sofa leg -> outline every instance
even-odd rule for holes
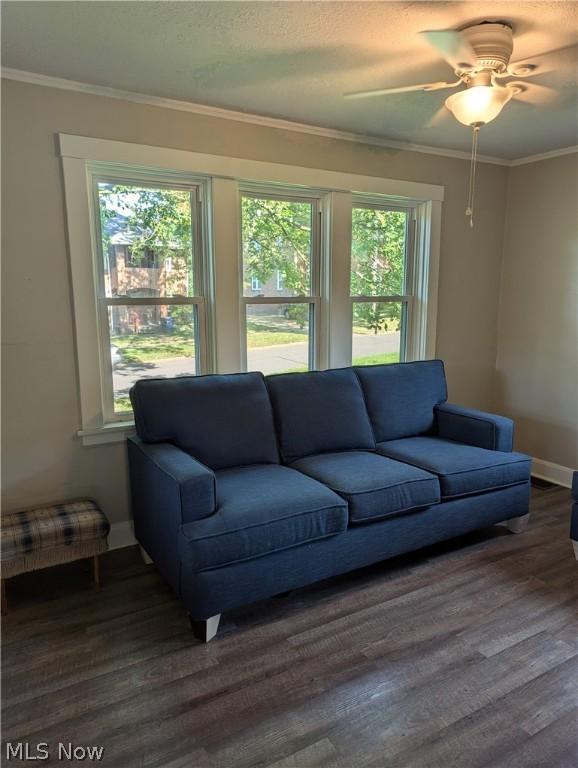
[[[207,643],[214,638],[218,630],[220,619],[220,613],[205,620],[195,620],[189,615],[190,624],[195,638],[202,642]]]
[[[139,544],[139,548],[141,556],[145,564],[149,565],[153,563],[152,559],[150,557],[144,548],[140,545]]]
[[[517,534],[525,531],[528,525],[530,514],[528,514],[521,516],[513,518],[507,521],[507,526],[510,532]]]
[[[578,541],[575,540],[571,540],[573,548],[575,558],[578,562]]]

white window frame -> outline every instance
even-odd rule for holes
[[[102,403],[102,421],[104,425],[133,420],[132,413],[115,413],[114,402],[113,372],[110,352],[111,344],[108,309],[113,306],[189,306],[193,308],[194,320],[195,370],[200,373],[208,372],[208,350],[206,330],[206,305],[203,288],[205,267],[203,227],[201,209],[201,200],[207,193],[205,180],[189,180],[186,184],[181,177],[172,181],[167,174],[163,177],[155,173],[145,172],[133,172],[129,174],[125,169],[90,163],[87,168],[88,178],[92,190],[90,214],[93,226],[93,255],[95,275],[97,321],[99,328],[99,349]],[[99,211],[98,183],[118,183],[153,188],[178,189],[189,193],[191,206],[192,249],[194,294],[190,296],[158,297],[107,297],[104,282],[104,259]]]
[[[308,197],[324,194],[321,221],[322,252],[319,283],[316,363],[321,368],[351,365],[351,308],[350,285],[351,216],[353,200],[364,196],[387,197],[388,203],[414,207],[416,263],[413,279],[415,287],[411,321],[416,342],[408,353],[408,359],[435,357],[438,280],[443,186],[208,154],[79,136],[59,134],[59,153],[62,161],[73,296],[81,420],[79,435],[85,444],[123,441],[133,428],[129,422],[104,423],[103,417],[95,285],[93,231],[87,167],[92,164],[122,167],[133,177],[138,172],[159,177],[204,182],[203,211],[205,273],[203,277],[207,309],[206,339],[208,372],[228,373],[242,370],[244,325],[241,321],[240,218],[239,190],[247,185],[290,188]]]
[[[280,270],[276,270],[276,290],[281,292],[284,288],[283,283],[283,274]]]
[[[418,256],[415,240],[416,214],[415,205],[393,205],[388,198],[381,198],[377,196],[355,196],[352,201],[352,211],[357,208],[362,208],[372,210],[402,212],[406,214],[404,267],[404,282],[402,294],[382,295],[350,295],[353,332],[353,304],[358,303],[376,303],[380,304],[397,303],[402,304],[400,350],[400,362],[420,358],[419,324],[416,323],[415,291],[414,278]]]
[[[307,202],[311,204],[311,243],[310,288],[309,294],[294,297],[282,296],[244,296],[242,245],[239,249],[239,259],[241,319],[241,371],[247,371],[247,337],[246,333],[247,315],[247,307],[251,305],[305,304],[309,305],[308,322],[308,370],[316,370],[325,366],[327,347],[326,341],[323,337],[324,320],[321,316],[323,293],[322,289],[324,268],[327,259],[323,231],[323,218],[325,193],[312,190],[300,190],[293,187],[285,187],[277,186],[241,184],[239,186],[239,208],[241,212],[242,197],[262,198],[274,200]],[[242,217],[240,212],[239,219],[241,226],[238,241],[242,244]]]
[[[252,277],[251,280],[251,290],[254,291],[260,291],[262,287],[261,282],[258,277]]]

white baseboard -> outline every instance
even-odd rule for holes
[[[572,487],[572,478],[574,470],[570,468],[557,464],[536,458],[532,459],[532,469],[531,473],[534,477],[568,488]]]
[[[137,542],[134,535],[134,528],[132,520],[128,520],[112,524],[108,539],[109,550],[117,549],[135,545]]]

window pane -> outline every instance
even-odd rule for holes
[[[401,345],[403,336],[402,328],[405,323],[404,314],[404,305],[400,302],[389,303],[353,302],[353,311],[352,365],[368,365],[399,362],[402,358],[401,353]]]
[[[407,212],[380,210],[369,208],[354,208],[352,214],[351,296],[383,296],[404,294],[405,269],[406,231]]]
[[[104,290],[106,296],[151,297],[190,296],[194,293],[193,274],[191,194],[186,190],[159,188],[99,182],[98,187],[100,218],[100,228],[104,275]]]
[[[109,306],[108,311],[110,334],[114,405],[115,413],[131,411],[128,393],[132,385],[139,379],[155,377],[170,377],[196,374],[195,347],[195,307],[190,305],[132,305],[128,306]]]
[[[305,371],[309,369],[309,321],[310,305],[306,303],[301,304],[247,304],[247,371],[260,371],[265,374],[286,372]]]
[[[243,296],[290,297],[309,295],[311,290],[312,216],[313,205],[309,202],[270,199],[245,196],[242,200]]]

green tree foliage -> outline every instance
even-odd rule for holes
[[[123,230],[131,235],[131,254],[134,261],[144,259],[145,249],[153,250],[160,263],[170,256],[173,260],[175,280],[186,276],[187,284],[192,285],[192,241],[190,197],[188,191],[117,184],[101,183],[99,187],[100,213],[104,255],[107,259],[111,236],[118,230],[120,216]],[[264,286],[279,271],[288,296],[307,296],[311,288],[311,268],[312,212],[311,203],[244,196],[242,200],[242,227],[243,277],[245,292],[250,295],[250,278],[258,278]],[[399,211],[386,211],[367,208],[354,208],[352,223],[352,251],[351,296],[393,295],[403,293],[406,225],[406,213]],[[401,304],[365,303],[356,302],[354,306],[354,324],[378,332],[385,329],[392,330],[399,327]],[[287,316],[303,328],[308,321],[308,306],[292,305],[286,309]],[[182,313],[172,308],[177,324],[191,324],[190,310]]]
[[[99,188],[99,197],[103,244],[108,247],[111,235],[115,232],[114,223],[117,216],[123,216],[126,222],[126,229],[133,237],[131,249],[136,256],[144,253],[145,248],[150,248],[165,257],[174,255],[174,249],[190,253],[192,240],[190,195],[186,190],[140,187],[126,185],[100,183]]]
[[[243,275],[246,291],[250,286],[250,278],[258,278],[262,284],[267,283],[278,270],[283,277],[283,285],[290,295],[299,296],[308,294],[310,289],[311,231],[311,203],[302,202],[243,197],[242,204]]]
[[[367,208],[354,208],[352,222],[352,251],[351,296],[379,296],[398,295],[404,293],[404,267],[406,224],[406,213],[399,211],[386,211]],[[354,306],[354,325],[365,327],[377,334],[380,330],[399,330],[401,305],[397,303],[357,302]]]

